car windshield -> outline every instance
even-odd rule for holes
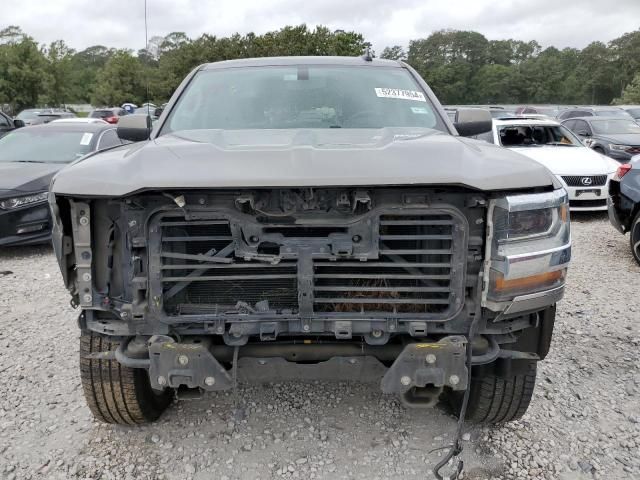
[[[499,127],[499,136],[501,145],[507,147],[532,147],[549,146],[576,147],[583,146],[579,139],[565,127],[560,125],[505,125]]]
[[[595,113],[598,116],[609,117],[632,118],[629,113],[621,109],[613,109],[609,110],[596,110]]]
[[[162,133],[199,129],[267,129],[412,127],[447,130],[442,120],[425,94],[407,70],[399,68],[301,65],[293,66],[232,68],[200,71],[194,78],[171,111]]]
[[[626,111],[635,119],[639,119],[640,117],[640,108],[628,108]]]
[[[0,139],[0,162],[26,162],[49,163],[68,163],[77,159],[90,152],[90,144],[94,133],[79,131],[62,131],[53,128],[48,130],[33,127],[29,127],[12,132]]]
[[[41,110],[24,110],[17,115],[16,118],[22,120],[30,120],[35,118],[39,115],[40,111]]]
[[[640,134],[640,125],[630,120],[593,120],[591,125],[595,133],[600,134]]]

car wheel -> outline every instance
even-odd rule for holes
[[[596,146],[597,147],[593,147],[593,150],[603,155],[606,155],[605,151],[602,147]]]
[[[640,264],[640,211],[638,211],[631,225],[630,232],[630,244],[632,253],[637,263]]]
[[[90,410],[96,419],[106,423],[129,425],[141,424],[156,420],[169,405],[173,398],[173,390],[156,391],[151,388],[147,371],[143,369],[134,369],[123,366],[115,360],[93,359],[90,355],[98,352],[115,351],[120,343],[108,337],[89,332],[83,332],[80,338],[80,365],[81,381],[85,397]]]
[[[479,373],[473,372],[468,406],[465,419],[476,424],[500,424],[520,419],[525,413],[532,398],[535,384],[537,361],[528,361],[524,372],[508,376],[499,376],[491,372]],[[459,413],[462,402],[463,392],[454,392],[448,397],[454,413]]]

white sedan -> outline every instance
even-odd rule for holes
[[[571,211],[607,211],[608,184],[620,164],[614,160],[601,154],[585,146],[576,135],[556,121],[522,117],[524,118],[497,119],[493,121],[492,131],[477,137],[520,153],[546,166],[558,179],[569,193],[570,207]]]

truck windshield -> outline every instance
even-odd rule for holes
[[[170,113],[162,133],[199,129],[288,129],[311,128],[364,128],[407,127],[436,129],[447,132],[447,128],[420,86],[415,81],[408,71],[402,68],[376,67],[349,67],[309,65],[291,66],[233,68],[201,71],[196,74]]]

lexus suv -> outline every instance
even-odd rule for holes
[[[430,407],[441,399],[462,417],[480,423],[503,423],[523,416],[533,395],[537,364],[549,351],[557,302],[562,298],[570,252],[569,206],[566,190],[543,165],[509,150],[466,137],[490,130],[491,117],[485,110],[458,109],[453,124],[427,85],[409,65],[365,57],[304,57],[246,59],[201,65],[182,82],[154,127],[145,115],[123,116],[117,125],[120,138],[140,142],[97,153],[58,172],[48,193],[54,221],[53,242],[64,282],[79,313],[81,379],[88,405],[96,418],[109,423],[136,424],[156,420],[176,396],[188,389],[211,391],[230,389],[240,382],[304,379],[375,381],[386,394],[396,394],[407,407]]]

